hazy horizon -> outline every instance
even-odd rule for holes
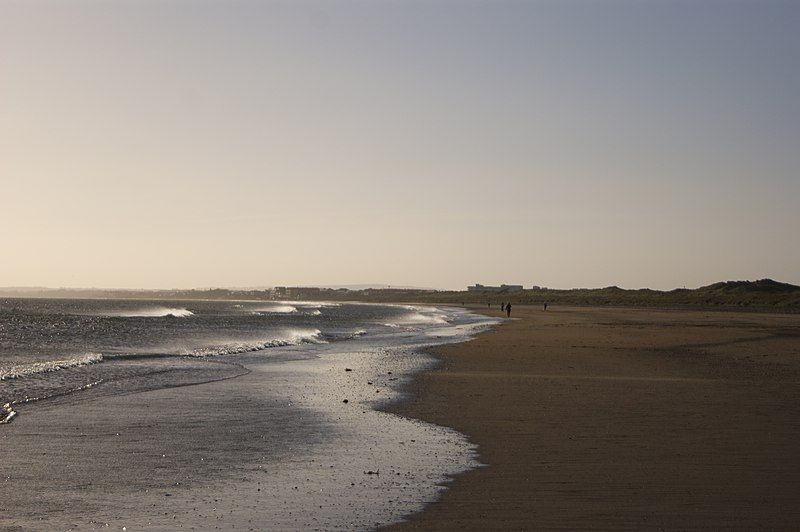
[[[353,285],[376,279],[394,285],[460,289],[474,283],[561,287],[692,288],[719,281],[769,278],[800,285],[800,208],[800,3],[776,1],[418,2],[66,1],[5,1],[0,8],[0,222],[3,228],[0,286],[148,289],[212,287]]]
[[[358,284],[339,284],[323,285],[319,284],[285,285],[227,286],[212,285],[189,287],[146,287],[84,286],[0,286],[0,295],[6,290],[10,293],[16,291],[22,292],[27,291],[34,292],[39,290],[44,291],[99,291],[129,291],[134,292],[163,291],[214,290],[218,289],[236,291],[261,290],[269,290],[279,286],[295,288],[312,288],[335,289],[346,288],[350,290],[377,289],[423,290],[440,291],[452,290],[459,291],[465,291],[467,286],[454,288],[390,285],[382,283],[360,283]],[[616,285],[594,286],[547,286],[524,283],[503,283],[508,285],[523,284],[524,289],[530,289],[534,286],[551,290],[573,290],[610,288],[614,286],[627,290],[650,289],[660,291],[668,291],[680,289],[696,289],[709,285],[679,286],[668,288],[655,288],[647,286],[622,286]],[[776,279],[721,279],[710,284],[714,284],[718,282],[753,282],[763,280],[769,280],[785,284],[794,284]]]

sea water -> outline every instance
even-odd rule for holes
[[[0,428],[6,446],[27,446],[35,461],[14,453],[3,464],[3,499],[10,513],[0,524],[92,526],[110,521],[148,528],[170,528],[176,524],[203,528],[210,512],[223,521],[243,526],[254,517],[270,528],[331,528],[366,529],[401,519],[435,499],[450,476],[477,465],[474,446],[453,430],[387,414],[380,408],[398,397],[410,375],[434,362],[421,351],[428,346],[463,340],[494,321],[459,309],[418,306],[305,302],[0,299],[0,402],[6,405],[3,415],[14,423]],[[25,432],[25,415],[52,431],[31,441]],[[55,460],[51,441],[70,437],[68,460]],[[55,406],[86,413],[90,427],[79,426]],[[131,412],[124,399],[138,393],[145,410]],[[60,507],[68,493],[81,504]],[[180,399],[189,394],[193,401],[189,412]],[[135,469],[120,457],[137,455]],[[209,505],[197,510],[198,501]]]

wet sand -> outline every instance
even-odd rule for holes
[[[459,475],[440,499],[395,528],[434,529],[723,529],[798,529],[800,519],[800,316],[721,312],[567,308],[542,309],[518,306],[514,310],[514,319],[466,343],[435,348],[442,365],[415,378],[411,399],[393,408],[401,414],[457,429],[479,445],[480,460],[488,466]]]

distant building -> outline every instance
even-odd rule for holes
[[[487,286],[479,284],[474,284],[476,285],[466,287],[469,292],[477,292],[500,293],[518,292],[523,290],[523,285],[509,285],[503,284],[499,286]]]

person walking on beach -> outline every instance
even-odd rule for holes
[[[512,305],[509,303],[508,302],[505,306],[505,309],[507,313],[507,317],[510,317]]]
[[[505,309],[505,304],[506,306],[505,302],[502,302],[501,305],[501,314]]]
[[[543,306],[543,310],[546,311],[548,307],[548,303],[546,301]]]

